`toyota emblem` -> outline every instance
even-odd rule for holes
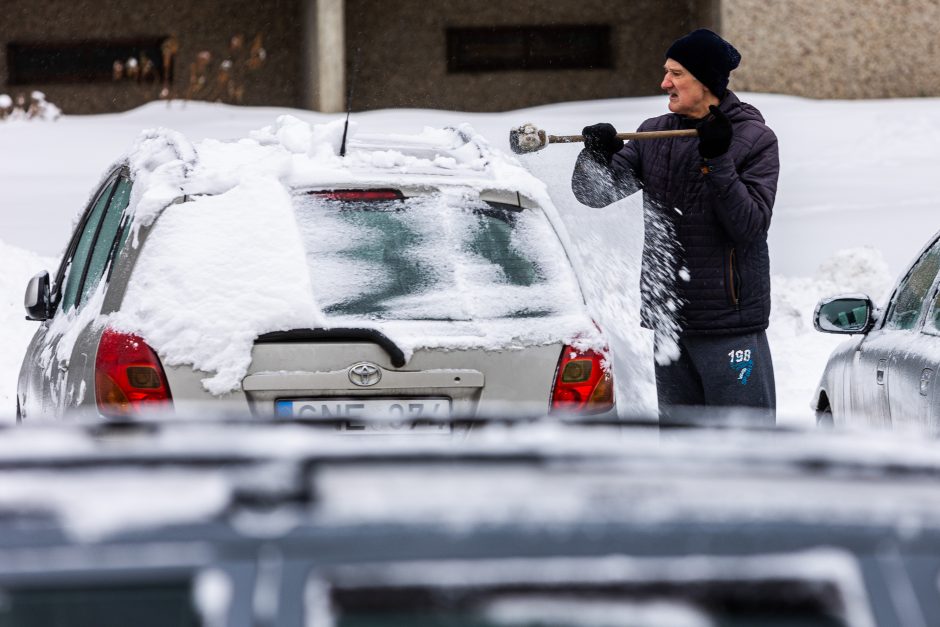
[[[350,367],[348,376],[351,382],[358,386],[365,387],[374,385],[380,381],[382,376],[380,368],[374,364],[363,362],[354,365]]]

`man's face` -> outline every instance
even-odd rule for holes
[[[678,62],[670,58],[666,60],[664,66],[665,76],[660,86],[667,94],[669,99],[668,104],[669,110],[674,113],[694,118],[701,118],[708,114],[708,105],[718,101],[706,87]]]

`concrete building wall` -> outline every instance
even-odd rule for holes
[[[658,94],[663,51],[672,40],[698,25],[717,28],[722,0],[511,0],[328,0],[344,10],[346,83],[352,82],[352,107],[357,110],[387,107],[426,107],[473,111],[504,110],[552,102]],[[329,94],[319,93],[323,71],[324,33],[318,33],[316,21],[325,0],[237,0],[194,2],[183,0],[5,0],[0,16],[0,92],[13,96],[39,90],[68,114],[123,111],[156,99],[160,86],[156,83],[142,86],[130,81],[110,82],[9,84],[7,46],[11,43],[39,43],[52,44],[177,36],[182,46],[174,70],[175,94],[185,95],[191,61],[200,49],[212,52],[214,68],[226,55],[230,36],[263,34],[268,57],[264,68],[248,75],[243,104],[322,108],[322,102]],[[609,25],[611,29],[611,66],[606,69],[448,72],[446,28],[559,25]]]
[[[194,2],[190,0],[22,0],[4,0],[0,16],[0,93],[19,94],[39,89],[68,114],[126,110],[154,99],[159,87],[148,88],[127,82],[100,82],[80,84],[44,84],[8,85],[7,46],[10,42],[75,42],[83,40],[120,39],[177,35],[182,46],[175,70],[175,84],[183,91],[188,81],[188,65],[197,51],[204,49],[212,52],[215,63],[225,58],[230,36],[240,33],[249,38],[261,32],[268,55],[266,66],[248,76],[244,100],[245,104],[299,106],[302,101],[302,0],[227,0],[223,2]]]
[[[561,2],[557,0],[392,0],[347,0],[347,78],[352,81],[352,107],[357,110],[391,107],[423,107],[473,111],[505,110],[554,102],[658,94],[664,51],[675,38],[698,26],[717,27],[718,0],[582,0]],[[498,71],[463,73],[448,73],[446,31],[448,27],[475,27],[560,25],[609,24],[612,28],[613,63],[611,69]]]
[[[940,19],[940,4],[935,0],[781,0],[777,3],[758,0],[722,0],[720,21],[722,34],[742,52],[742,64],[733,74],[731,89],[782,93],[819,98],[871,98],[940,96],[940,47],[936,32]]]

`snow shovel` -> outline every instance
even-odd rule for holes
[[[543,130],[530,123],[527,123],[510,130],[509,142],[511,150],[517,154],[524,154],[538,151],[552,143],[569,143],[584,142],[583,135],[549,135]],[[617,138],[624,140],[657,139],[689,137],[697,137],[699,132],[695,129],[618,133]]]

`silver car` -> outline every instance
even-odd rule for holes
[[[30,280],[25,298],[28,317],[40,323],[24,357],[18,384],[17,417],[60,417],[73,409],[123,417],[146,408],[170,406],[185,413],[204,403],[224,403],[254,414],[332,420],[346,430],[362,429],[358,416],[391,418],[388,429],[417,429],[423,419],[514,411],[539,415],[547,411],[602,413],[614,410],[614,387],[604,340],[589,314],[563,243],[563,230],[547,198],[533,198],[530,179],[514,189],[512,182],[526,173],[499,176],[492,164],[518,168],[477,139],[455,130],[452,147],[397,139],[350,142],[348,156],[320,161],[262,141],[182,145],[180,138],[148,138],[161,146],[144,157],[133,153],[109,173],[85,209],[54,278],[44,272]],[[288,185],[259,184],[274,157],[282,170],[303,161]],[[249,171],[234,188],[204,191],[239,168]],[[245,150],[255,150],[268,161],[246,163]],[[183,173],[167,185],[166,171]]]
[[[821,300],[815,311],[815,327],[822,332],[849,334],[854,336],[838,347],[830,357],[812,402],[821,423],[855,423],[879,426],[914,426],[936,431],[940,420],[940,394],[934,381],[940,362],[940,291],[937,279],[940,268],[940,233],[937,233],[902,275],[883,310],[877,309],[867,294],[852,294]]]

